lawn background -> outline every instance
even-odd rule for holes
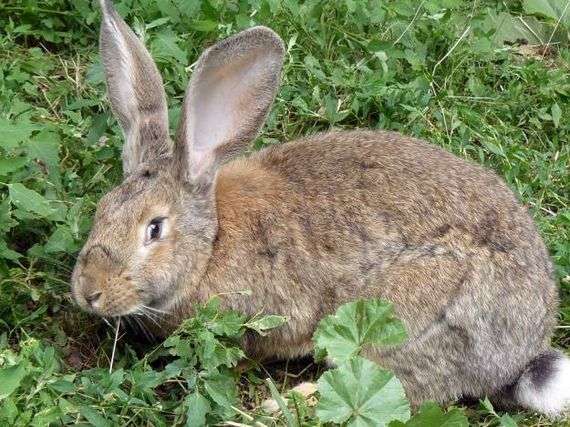
[[[118,10],[146,42],[162,73],[169,98],[171,128],[176,125],[184,92],[199,53],[217,40],[259,23],[278,31],[287,47],[282,87],[256,148],[333,128],[340,129],[366,128],[395,130],[427,140],[472,161],[486,165],[503,177],[531,212],[551,252],[561,289],[560,322],[553,341],[561,348],[570,348],[570,211],[569,207],[570,113],[569,43],[570,13],[567,0],[481,1],[451,0],[335,1],[219,0],[127,0],[116,2]],[[86,368],[108,368],[113,331],[74,307],[69,296],[69,276],[76,255],[88,233],[97,199],[121,180],[120,153],[123,137],[109,110],[97,47],[99,11],[89,0],[3,0],[0,9],[0,366],[24,366],[15,377],[17,383],[7,399],[1,394],[0,420],[21,425],[58,420],[106,425],[105,418],[141,425],[151,418],[156,425],[173,419],[174,413],[164,409],[180,398],[143,379],[101,377]],[[253,377],[263,377],[268,372],[251,370],[241,382],[240,396],[244,409],[253,410],[268,390]],[[96,396],[110,396],[95,386],[109,380],[109,390],[130,390],[139,385],[145,398],[129,407],[112,398],[101,403]],[[117,366],[130,369],[142,356],[135,340],[125,339],[119,344]],[[466,408],[472,424],[495,425],[499,421],[476,403]],[[515,417],[521,425],[551,425],[542,419],[522,413]],[[273,370],[280,387],[288,386],[277,373]],[[88,407],[96,400],[99,412]]]

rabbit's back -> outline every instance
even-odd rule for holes
[[[487,290],[482,282],[472,293],[481,298],[492,298],[491,295],[541,302],[550,317],[556,312],[557,290],[552,278],[552,268],[547,251],[528,213],[501,179],[493,172],[459,158],[431,144],[390,132],[355,131],[350,132],[326,133],[261,152],[253,159],[285,181],[283,185],[298,203],[294,212],[310,245],[310,253],[331,263],[353,265],[349,269],[354,275],[354,266],[358,265],[359,292],[388,294],[396,304],[401,301],[400,310],[415,312],[419,307],[435,316],[440,315],[443,303],[454,299],[461,285],[478,269],[488,269],[487,277],[499,274],[512,277],[501,289]],[[421,316],[413,316],[423,328]],[[431,280],[421,280],[429,274]],[[489,286],[496,286],[491,279]]]
[[[261,311],[283,314],[291,319],[287,326],[262,340],[252,337],[245,343],[250,352],[262,357],[293,356],[310,352],[313,329],[323,316],[332,312],[341,304],[358,298],[383,297],[394,303],[412,338],[405,351],[377,356],[385,366],[395,369],[405,383],[407,377],[401,366],[417,366],[407,373],[416,391],[419,383],[439,384],[442,397],[454,392],[455,366],[476,365],[482,384],[504,384],[526,365],[549,340],[556,311],[557,295],[548,254],[527,212],[497,175],[422,141],[392,133],[355,131],[323,134],[263,150],[247,158],[228,163],[221,171],[217,183],[218,239],[201,288],[216,293],[227,293],[228,306],[253,315]],[[252,289],[252,296],[231,292]],[[417,396],[439,394],[428,389]],[[471,386],[472,395],[480,395],[481,390]],[[512,369],[496,368],[501,364],[511,365]],[[451,381],[433,381],[434,375]],[[416,377],[425,371],[427,379]]]

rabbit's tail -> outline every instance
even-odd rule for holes
[[[561,352],[550,349],[534,358],[527,366],[511,390],[511,395],[518,404],[529,409],[539,412],[553,418],[559,417],[570,409],[570,359]]]

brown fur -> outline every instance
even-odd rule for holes
[[[414,405],[428,398],[442,402],[464,396],[502,395],[536,357],[548,349],[559,301],[548,253],[530,217],[504,183],[495,174],[422,141],[394,133],[366,131],[327,133],[276,146],[221,165],[233,150],[255,134],[276,92],[256,83],[276,81],[280,68],[271,61],[250,68],[264,76],[236,96],[247,96],[236,101],[245,116],[249,107],[255,117],[233,133],[214,141],[190,141],[186,126],[197,118],[188,118],[205,71],[227,63],[232,73],[239,64],[230,60],[233,47],[243,54],[249,42],[262,49],[283,54],[280,43],[269,29],[254,29],[227,40],[204,55],[186,100],[185,116],[173,156],[156,156],[139,163],[123,183],[101,200],[90,237],[80,255],[73,277],[73,295],[82,307],[105,316],[130,315],[146,308],[168,312],[158,333],[166,334],[192,313],[193,306],[219,294],[225,307],[248,314],[271,313],[287,316],[290,322],[265,337],[248,334],[242,343],[247,353],[260,359],[301,357],[312,351],[311,339],[318,321],[344,303],[360,298],[380,297],[393,302],[411,337],[401,348],[387,350],[367,349],[367,356],[396,372]],[[168,230],[163,238],[145,247],[144,231],[151,218],[167,217]],[[89,304],[87,298],[94,292],[102,293],[96,305]],[[208,150],[206,156],[194,153],[197,147]],[[201,158],[208,167],[195,163]]]
[[[380,297],[393,301],[411,336],[409,344],[391,355],[377,354],[381,363],[395,370],[404,382],[421,382],[425,390],[417,391],[419,401],[426,397],[492,394],[514,378],[536,353],[547,346],[557,310],[557,294],[547,253],[526,211],[518,205],[510,190],[492,173],[465,162],[440,149],[394,133],[356,131],[348,133],[330,133],[268,149],[243,160],[232,162],[220,171],[217,188],[218,235],[203,279],[186,289],[185,303],[176,308],[179,319],[190,314],[190,305],[221,293],[228,307],[253,315],[260,312],[283,314],[291,319],[287,325],[264,339],[252,339],[245,343],[248,351],[258,357],[295,357],[309,351],[316,323],[342,303],[358,298]],[[479,384],[467,387],[456,380],[471,365],[473,377],[482,376]],[[424,361],[423,370],[401,368]],[[252,297],[236,292],[248,289],[254,291]]]

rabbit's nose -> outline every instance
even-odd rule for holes
[[[93,292],[88,295],[85,295],[85,299],[88,305],[89,305],[92,307],[94,307],[100,298],[102,294],[102,292],[100,291],[95,291],[97,292]]]

